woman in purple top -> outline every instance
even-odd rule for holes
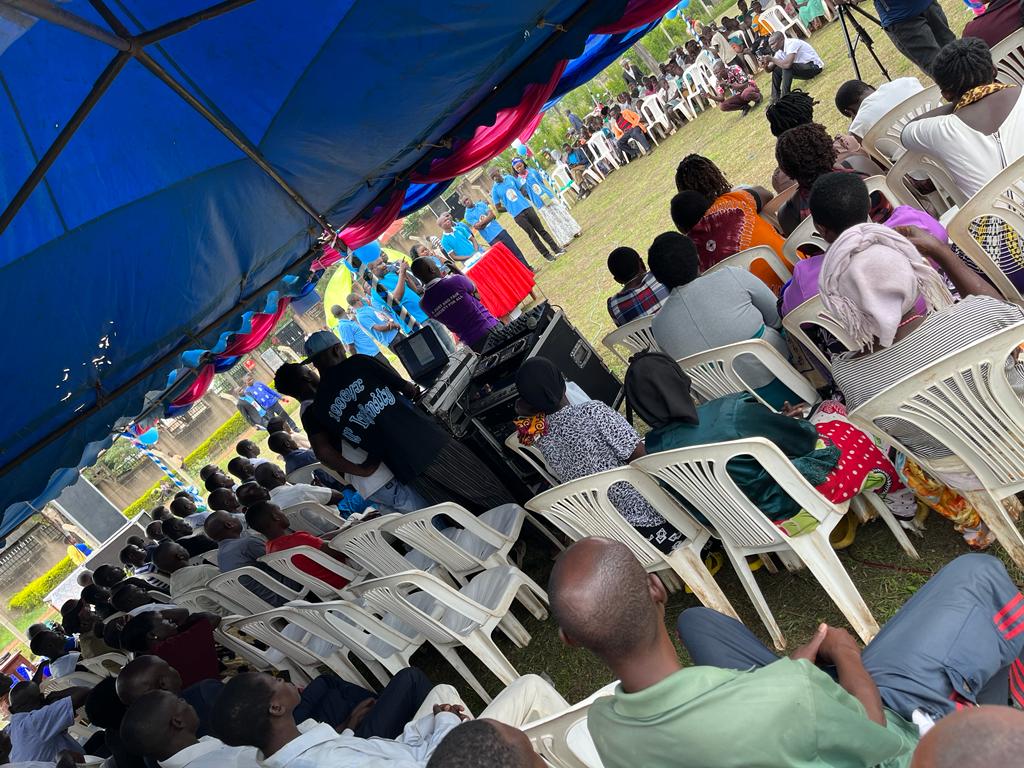
[[[473,350],[479,352],[485,347],[487,338],[493,328],[499,325],[498,321],[482,303],[474,283],[464,275],[454,274],[444,277],[435,262],[429,258],[417,258],[412,265],[413,274],[425,286],[419,305],[429,317],[443,324]]]

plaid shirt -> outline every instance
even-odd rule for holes
[[[607,300],[608,312],[616,326],[621,326],[628,322],[648,315],[655,314],[669,295],[669,289],[660,283],[648,271],[637,288],[625,289],[614,295]]]

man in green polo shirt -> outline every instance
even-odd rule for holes
[[[1022,650],[1016,626],[1024,617],[1015,610],[1022,597],[995,558],[967,554],[947,566],[914,596],[863,655],[848,632],[821,624],[809,644],[778,660],[738,621],[701,607],[685,611],[679,622],[680,636],[699,666],[683,669],[664,624],[666,592],[659,578],[646,572],[625,545],[608,539],[588,538],[575,543],[557,560],[549,586],[551,607],[565,642],[591,650],[621,681],[612,696],[594,702],[588,716],[589,729],[605,768],[655,768],[684,765],[730,768],[832,767],[839,768],[907,768],[918,739],[918,729],[910,720],[929,722],[957,709],[983,700],[983,694],[999,688]],[[1008,690],[1004,685],[999,694],[1005,704]],[[884,698],[875,679],[884,681]],[[834,669],[834,677],[816,665]]]

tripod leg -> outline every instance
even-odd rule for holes
[[[838,14],[845,40],[848,56],[852,64],[855,73],[856,79],[860,80],[861,76],[858,64],[849,32],[847,24],[847,11],[845,5],[841,4],[838,7]]]

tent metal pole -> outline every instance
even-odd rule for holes
[[[0,0],[1,3],[38,19],[45,20],[109,45],[125,53],[131,49],[131,43],[101,27],[80,17],[45,0]]]
[[[143,47],[162,40],[187,29],[197,24],[217,17],[253,2],[253,0],[226,0],[208,8],[170,22],[140,34],[135,38],[139,45]]]
[[[46,152],[40,159],[28,177],[0,215],[0,235],[4,232],[15,216],[40,182],[93,108],[98,102],[131,57],[128,52],[119,52],[111,61],[99,76],[89,93],[62,129]]]
[[[230,319],[237,316],[238,311],[243,304],[248,304],[272,290],[279,280],[295,269],[300,267],[311,258],[314,249],[308,249],[298,258],[286,266],[273,278],[251,296],[237,302],[229,309],[155,361],[151,363],[143,370],[105,396],[104,400],[84,409],[71,420],[16,456],[0,469],[1,478],[24,461],[87,419],[96,411],[105,407],[106,403],[118,397],[132,388],[152,374],[155,369],[163,367],[195,344],[195,338],[204,336],[222,325]],[[175,386],[180,386],[180,382],[175,382]],[[0,510],[1,517],[4,510]],[[315,233],[309,233],[315,237]]]
[[[260,153],[238,132],[211,111],[191,93],[172,77],[144,51],[140,50],[136,54],[137,60],[216,128],[248,157],[291,197],[294,202],[325,230],[331,230],[328,220],[309,202],[298,192],[290,186]]]

